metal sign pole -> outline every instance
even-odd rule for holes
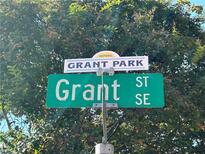
[[[107,113],[106,102],[104,102],[104,75],[103,77],[104,73],[105,70],[104,70],[100,68],[99,69],[97,73],[98,76],[101,76],[102,92],[101,98],[102,100],[102,116],[103,132],[102,143],[96,145],[95,148],[95,154],[114,154],[114,146],[112,144],[108,144],[107,141],[107,127],[106,123]],[[113,75],[113,69],[111,69],[108,71],[109,75]]]
[[[102,99],[101,97],[102,101],[102,117],[103,131],[102,143],[106,144],[107,142],[107,133],[106,118],[107,115],[106,110],[107,112],[106,107],[106,103],[104,101],[104,77],[103,79],[104,72],[102,71],[101,77],[102,91]]]

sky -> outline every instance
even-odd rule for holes
[[[205,0],[190,0],[192,6],[193,4],[197,5],[201,5],[203,7],[203,11],[205,15]],[[204,24],[203,23],[201,27],[204,31],[205,29],[205,23]],[[173,4],[177,2],[177,0],[172,0]]]
[[[193,4],[202,5],[205,10],[205,0],[191,0],[189,1]]]
[[[205,8],[205,0],[190,0],[191,4],[194,4],[203,6],[204,10]],[[178,1],[176,0],[172,0],[173,3],[176,3]]]
[[[205,0],[190,0],[191,4],[194,4],[203,6],[203,10],[205,14]],[[205,30],[205,23],[201,26],[203,30],[204,28]]]

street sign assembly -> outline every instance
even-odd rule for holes
[[[102,88],[101,78],[95,74],[57,74],[49,75],[48,80],[48,89],[46,101],[46,106],[49,108],[80,108],[85,107],[89,108],[102,106],[102,89],[104,93],[104,101],[114,107],[123,108],[160,108],[164,106],[164,91],[163,78],[162,74],[157,73],[151,74],[133,74],[116,74],[112,76],[104,75],[104,87]]]

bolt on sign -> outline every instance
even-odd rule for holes
[[[46,106],[49,108],[78,108],[85,107],[90,108],[94,107],[94,103],[98,105],[102,104],[102,88],[104,91],[104,100],[107,104],[112,103],[117,104],[118,108],[160,108],[164,106],[164,91],[163,78],[162,74],[155,73],[153,74],[116,74],[112,76],[105,75],[103,89],[101,82],[101,78],[95,74],[68,74],[70,75],[62,74],[57,74],[49,75],[48,80],[48,89],[46,101]]]

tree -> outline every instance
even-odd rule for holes
[[[162,109],[127,109],[109,110],[108,124],[110,129],[109,136],[109,142],[115,145],[115,153],[199,153],[204,151],[205,126],[204,122],[205,70],[205,34],[201,26],[204,22],[203,7],[191,5],[189,1],[179,1],[174,6],[167,2],[123,0],[72,1],[11,0],[7,1],[1,0],[0,5],[0,62],[1,86],[0,97],[6,101],[1,106],[4,112],[4,119],[10,112],[18,117],[25,116],[24,122],[29,126],[27,135],[21,127],[14,127],[14,120],[7,123],[11,125],[9,132],[0,133],[1,143],[5,145],[1,152],[13,153],[83,153],[92,151],[95,143],[100,143],[102,134],[100,111],[96,111],[88,109],[45,109],[45,98],[47,86],[47,75],[57,73],[62,73],[64,59],[69,58],[92,57],[96,52],[107,49],[118,52],[120,56],[139,55],[148,55],[150,60],[150,72],[160,72],[164,74],[166,107]],[[193,12],[197,13],[195,17],[191,17]]]

